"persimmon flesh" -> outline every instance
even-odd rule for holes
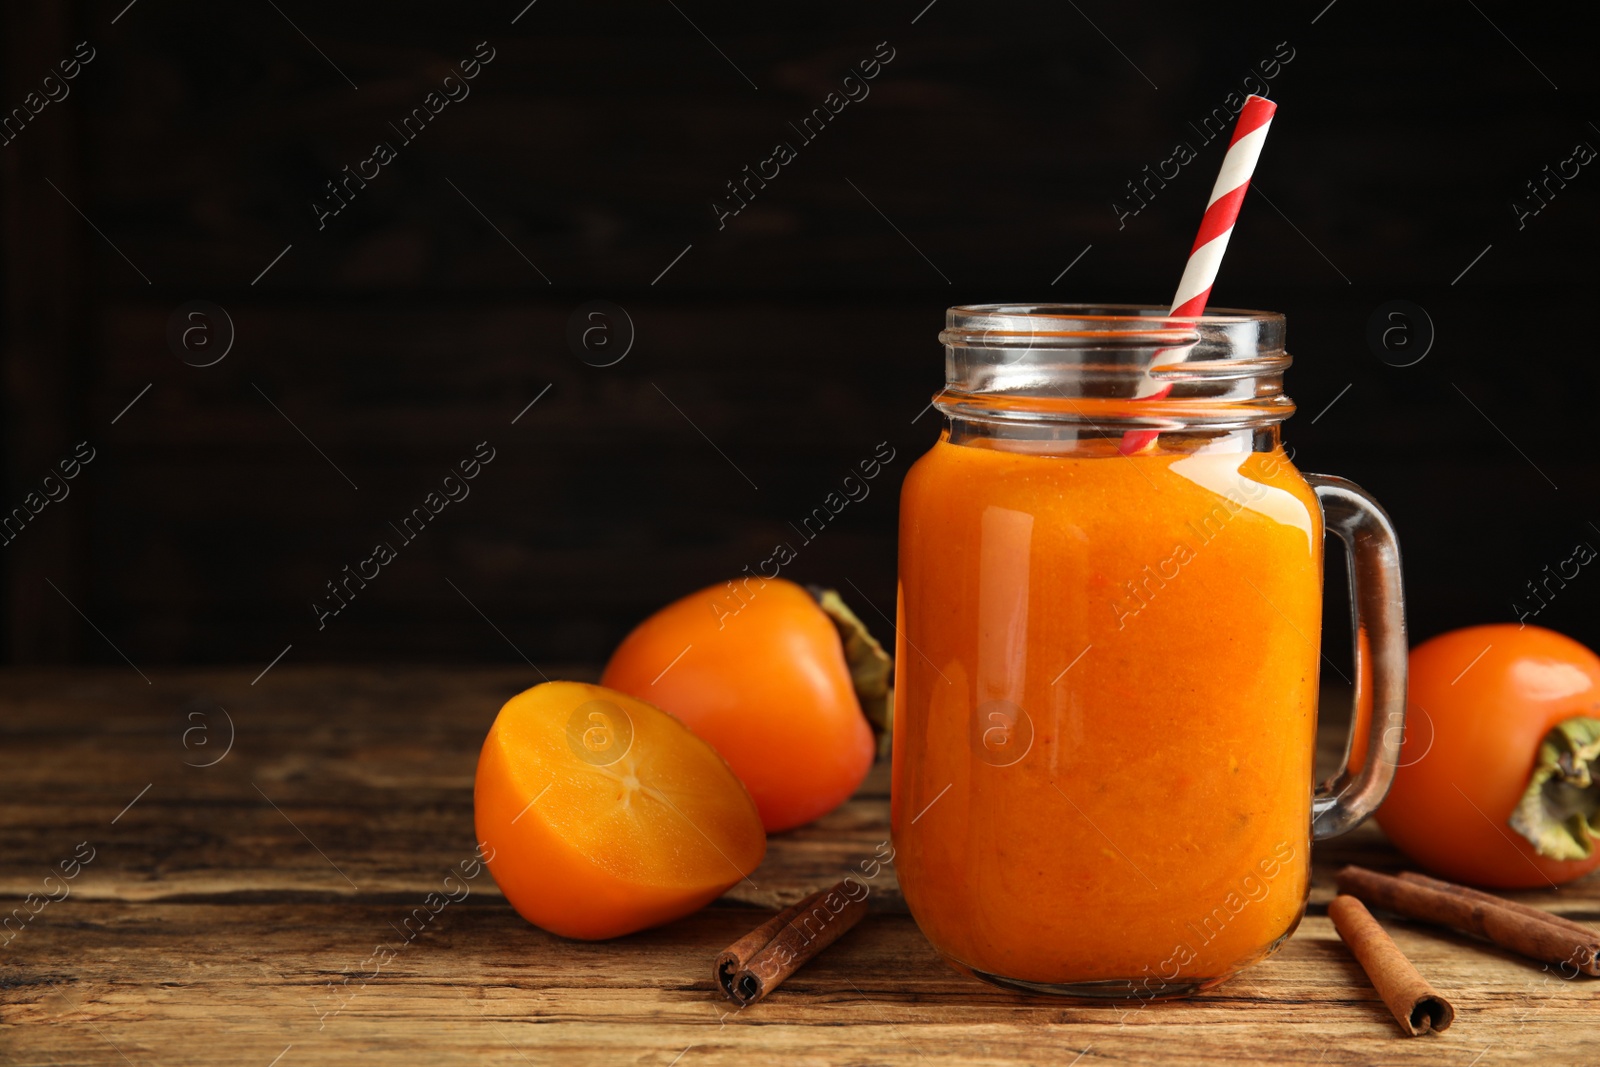
[[[644,621],[620,644],[603,673],[602,684],[647,700],[682,720],[725,758],[752,795],[767,831],[775,832],[807,823],[836,808],[858,788],[872,764],[875,749],[871,728],[863,714],[838,628],[809,591],[785,579],[771,579],[709,587],[669,605]]]
[[[482,747],[475,782],[475,824],[493,877],[517,912],[536,925],[567,938],[610,938],[680,918],[704,906],[753,871],[765,854],[765,834],[752,799],[720,756],[678,720],[641,700],[594,685],[561,681],[542,684],[513,697],[500,711]]]

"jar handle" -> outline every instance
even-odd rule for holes
[[[1312,836],[1315,841],[1338,836],[1355,828],[1375,810],[1387,794],[1395,775],[1404,734],[1407,686],[1408,650],[1398,538],[1387,515],[1373,498],[1348,480],[1322,475],[1306,475],[1322,506],[1327,530],[1340,539],[1346,550],[1351,595],[1355,681],[1351,726],[1339,772],[1317,786],[1312,804]]]

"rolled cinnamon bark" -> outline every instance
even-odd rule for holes
[[[740,1003],[744,1002],[735,985],[738,974],[802,909],[811,905],[822,895],[818,891],[781,911],[737,940],[720,954],[716,962],[716,977],[719,986],[728,997]]]
[[[1416,872],[1406,871],[1396,875],[1399,879],[1446,892],[1451,892],[1481,902],[1498,905],[1536,919],[1547,921],[1582,937],[1595,937],[1598,931],[1577,921],[1522,903],[1504,899],[1489,893],[1470,887],[1458,885]]]
[[[1447,1029],[1453,1021],[1454,1011],[1450,1003],[1425,980],[1361,902],[1353,896],[1339,895],[1328,905],[1328,913],[1337,931],[1361,964],[1376,990],[1404,1031],[1411,1037]]]
[[[716,964],[716,982],[727,997],[744,1007],[761,999],[860,921],[867,909],[868,888],[862,883],[844,880],[785,909],[733,943],[719,955]]]
[[[1600,975],[1600,933],[1572,927],[1576,924],[1554,922],[1549,914],[1524,906],[1517,907],[1489,894],[1473,895],[1438,889],[1414,879],[1402,879],[1354,866],[1346,866],[1335,876],[1339,890],[1376,906],[1410,918],[1446,926],[1483,937],[1511,951],[1546,962],[1569,965],[1588,975]]]

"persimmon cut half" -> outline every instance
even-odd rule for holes
[[[482,747],[475,782],[475,824],[492,875],[515,910],[536,926],[569,938],[598,939],[618,936],[683,917],[705,905],[753,871],[766,853],[762,821],[749,794],[716,751],[670,715],[638,699],[596,685],[559,681],[542,684],[513,697],[500,711]]]

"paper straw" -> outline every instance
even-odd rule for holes
[[[1169,313],[1172,317],[1197,317],[1203,314],[1277,105],[1267,98],[1250,95],[1242,107]],[[1158,430],[1126,431],[1118,450],[1127,455],[1144,448],[1158,436]],[[1171,391],[1171,383],[1157,383],[1146,373],[1135,397],[1149,399],[1165,397]],[[1185,348],[1168,364],[1187,358]]]

